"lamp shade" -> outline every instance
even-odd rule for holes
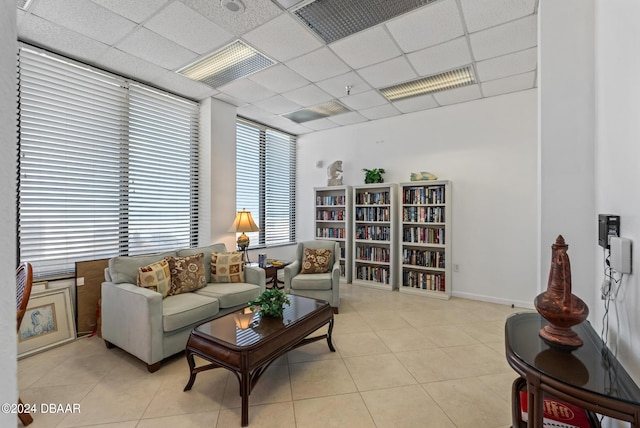
[[[231,226],[228,231],[231,232],[254,232],[260,230],[254,221],[250,212],[244,209],[241,211],[237,212],[236,218]]]

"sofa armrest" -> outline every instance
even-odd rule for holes
[[[245,282],[260,286],[260,293],[264,292],[266,288],[266,281],[265,270],[261,268],[252,266],[245,266],[244,268],[245,278]]]
[[[102,282],[101,327],[103,339],[115,345],[140,359],[148,364],[153,364],[163,359],[163,327],[162,320],[163,312],[162,295],[154,291],[128,283]]]
[[[297,260],[296,260],[284,267],[284,290],[287,294],[291,288],[291,282],[292,278],[300,273],[301,269],[301,263]]]

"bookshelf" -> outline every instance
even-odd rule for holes
[[[401,266],[399,291],[444,299],[449,299],[451,295],[451,185],[449,181],[440,180],[436,181],[417,181],[399,184],[400,217],[398,232],[400,243],[399,257]]]
[[[353,186],[353,254],[352,283],[385,290],[392,290],[397,287],[396,268],[396,259],[397,239],[395,239],[397,210],[396,197],[397,186],[393,184],[377,183]]]
[[[315,199],[315,239],[322,240],[333,240],[339,243],[341,252],[340,256],[341,278],[341,282],[351,282],[352,277],[351,273],[352,235],[351,228],[352,224],[351,219],[352,193],[351,186],[331,186],[327,187],[314,187]]]

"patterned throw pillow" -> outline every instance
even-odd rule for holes
[[[182,257],[165,257],[169,264],[171,275],[171,287],[168,293],[169,296],[193,291],[206,286],[206,280],[203,259],[203,253]]]
[[[303,261],[301,271],[302,274],[317,273],[325,273],[329,271],[329,264],[333,250],[327,249],[314,249],[304,248]]]
[[[138,268],[137,285],[161,293],[163,297],[166,297],[171,285],[171,278],[169,264],[166,260],[162,260],[143,267]]]
[[[239,252],[221,252],[219,253],[211,253],[211,283],[239,283],[244,282],[244,268],[243,253]]]

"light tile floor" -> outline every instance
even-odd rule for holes
[[[510,389],[516,374],[506,363],[503,338],[504,320],[511,313],[523,310],[500,305],[455,298],[447,301],[342,284],[340,314],[335,317],[333,339],[337,352],[331,353],[323,340],[287,353],[270,367],[250,395],[249,427],[299,428],[336,427],[510,428]],[[110,427],[137,428],[240,427],[240,399],[236,377],[222,368],[199,374],[191,391],[182,392],[189,376],[186,359],[181,355],[166,362],[157,373],[150,374],[142,362],[118,349],[106,349],[101,338],[87,338],[20,360],[18,364],[18,380],[22,401],[28,403],[80,404],[80,414],[35,413],[33,427]]]

